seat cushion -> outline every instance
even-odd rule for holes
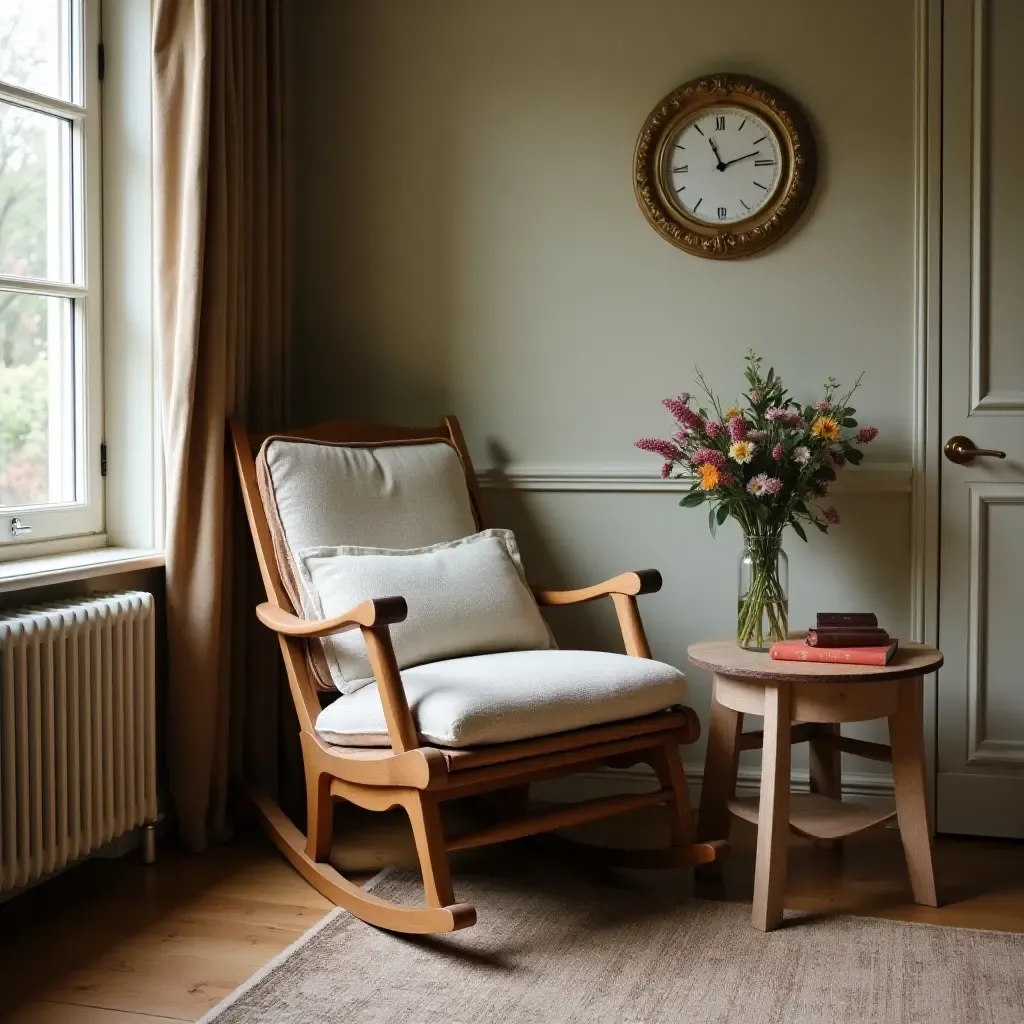
[[[515,537],[510,530],[492,529],[453,542],[414,549],[387,549],[343,546],[311,548],[297,553],[298,576],[312,597],[314,616],[323,619],[341,614],[368,597],[403,596],[408,603],[408,617],[390,628],[398,667],[402,668],[481,653],[552,648],[555,644],[524,576]],[[374,681],[365,642],[359,631],[349,631],[324,639],[323,646],[336,686],[346,695]]]
[[[458,748],[504,743],[562,732],[658,712],[680,702],[686,693],[686,678],[676,668],[660,662],[604,652],[568,650],[544,650],[487,654],[431,663],[403,670],[400,675],[418,732],[427,744]],[[317,732],[329,743],[351,746],[387,746],[389,742],[381,703],[375,682],[332,702],[317,717]]]

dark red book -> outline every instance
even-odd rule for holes
[[[806,645],[813,647],[861,647],[884,646],[889,645],[891,638],[885,629],[865,627],[826,628],[821,627],[807,631]]]
[[[835,647],[811,647],[801,640],[787,640],[774,643],[770,649],[770,657],[775,660],[836,664],[849,664],[873,666],[883,666],[889,664],[898,649],[898,640],[892,640],[887,646],[839,648]]]
[[[827,612],[818,612],[816,618],[816,624],[819,628],[840,626],[855,627],[878,627],[877,617],[874,613],[866,612],[847,613]]]

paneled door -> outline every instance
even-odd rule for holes
[[[1024,838],[1024,187],[1024,0],[946,0],[943,5],[942,276],[941,417],[945,458],[941,459],[939,643],[946,656],[938,687],[936,823],[939,832]]]

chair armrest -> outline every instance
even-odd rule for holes
[[[262,623],[279,634],[299,638],[313,638],[324,637],[359,627],[370,628],[393,624],[405,620],[408,613],[407,603],[403,597],[387,597],[366,600],[338,616],[321,620],[305,620],[269,603],[263,603],[257,606],[256,613]]]
[[[544,606],[570,605],[588,602],[602,597],[614,595],[633,596],[658,592],[662,586],[662,576],[657,570],[645,569],[621,574],[602,583],[586,588],[564,591],[533,588],[533,592],[538,604]]]
[[[419,746],[418,736],[403,687],[388,627],[406,619],[408,612],[407,603],[401,596],[365,600],[341,615],[322,620],[305,620],[269,603],[257,605],[256,613],[261,622],[282,636],[300,639],[322,638],[356,628],[361,629],[373,675],[377,683],[391,745],[395,753],[404,753]]]

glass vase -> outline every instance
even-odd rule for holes
[[[788,638],[788,559],[781,547],[781,537],[778,533],[765,536],[747,534],[738,565],[739,578],[737,640],[740,647],[753,651],[767,651],[774,642]]]

